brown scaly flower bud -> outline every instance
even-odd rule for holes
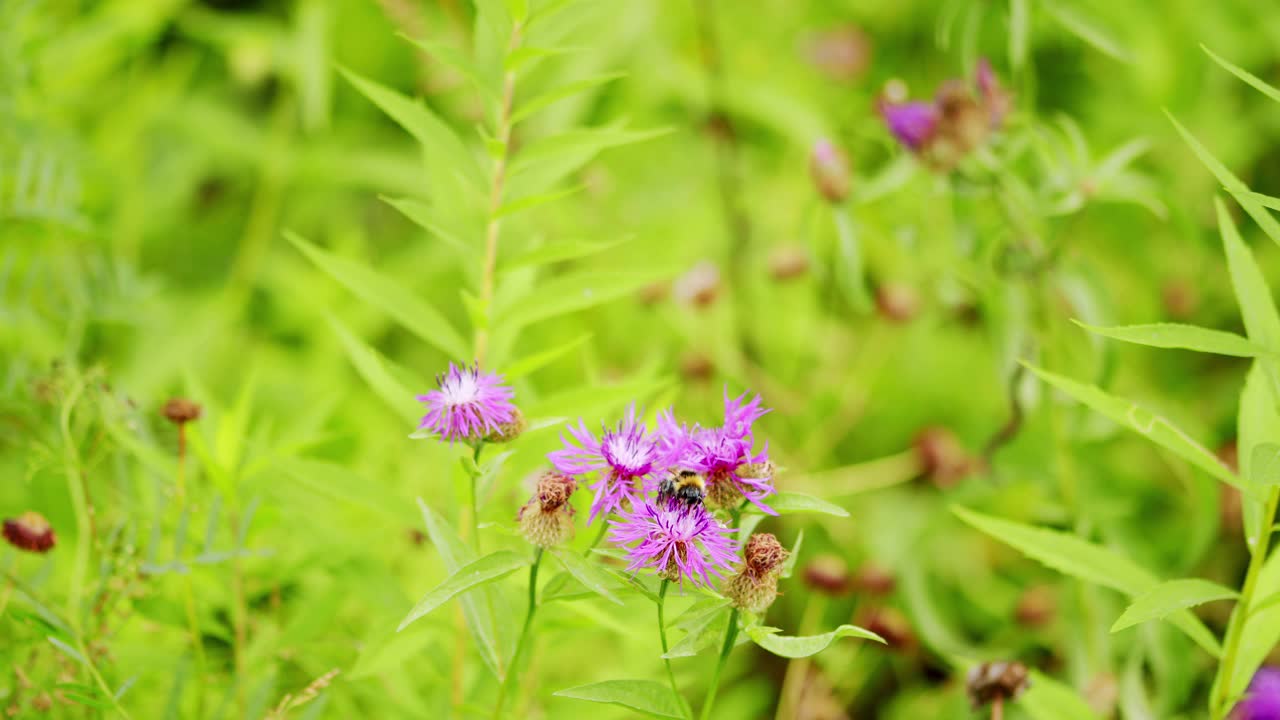
[[[917,640],[909,619],[900,611],[892,607],[865,608],[859,612],[856,624],[873,632],[883,638],[890,649],[901,652],[910,652],[916,648]]]
[[[713,263],[709,261],[699,263],[681,276],[675,281],[674,290],[675,297],[685,303],[700,308],[705,308],[713,304],[720,294],[721,284],[719,268]]]
[[[730,580],[725,593],[737,608],[755,614],[762,614],[776,601],[778,576],[789,553],[778,541],[774,535],[766,533],[758,533],[751,536],[744,547],[744,562],[741,571]]]
[[[1044,585],[1039,585],[1030,588],[1022,594],[1015,609],[1015,620],[1024,627],[1033,628],[1043,627],[1052,621],[1056,613],[1056,599],[1051,587]]]
[[[975,463],[953,432],[945,428],[936,426],[924,429],[916,436],[915,447],[922,473],[939,488],[949,488],[971,473]]]
[[[882,284],[876,288],[875,297],[875,304],[881,316],[893,323],[907,323],[915,317],[919,309],[920,303],[919,295],[912,286],[902,283],[891,282]]]
[[[842,203],[848,195],[851,185],[851,180],[848,159],[844,152],[828,140],[822,139],[815,143],[811,154],[810,163],[811,177],[820,194],[829,202],[833,204]]]
[[[829,554],[814,557],[804,569],[802,578],[809,587],[817,592],[832,596],[839,596],[847,594],[850,588],[850,580],[848,571],[844,560],[837,556]]]
[[[853,586],[858,590],[870,595],[882,597],[892,594],[896,585],[895,577],[889,570],[873,563],[867,563],[859,568],[853,580]]]
[[[809,271],[810,265],[809,255],[803,248],[792,245],[778,246],[770,252],[768,264],[770,275],[775,281],[782,282],[801,277]]]
[[[162,409],[163,416],[171,422],[177,425],[182,425],[200,418],[202,414],[202,406],[186,398],[173,398],[166,402]]]
[[[519,512],[517,518],[522,533],[530,543],[543,548],[553,547],[572,537],[574,508],[569,504],[569,500],[577,485],[573,478],[554,471],[547,471],[540,476],[535,493],[529,501]]]
[[[45,553],[56,545],[56,534],[46,519],[39,513],[32,511],[28,511],[16,518],[5,519],[3,525],[3,536],[13,546],[24,551],[36,553]]]
[[[978,664],[969,670],[966,680],[966,693],[973,708],[978,709],[997,700],[1014,700],[1029,688],[1030,682],[1027,668],[1022,663],[1014,662],[997,661]]]
[[[512,419],[505,423],[499,424],[494,431],[484,437],[484,441],[490,443],[508,443],[519,437],[528,428],[528,422],[519,408],[514,408]]]

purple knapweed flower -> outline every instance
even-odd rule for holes
[[[573,440],[564,439],[565,448],[549,453],[548,458],[558,471],[578,477],[596,472],[596,480],[589,484],[594,496],[588,525],[600,514],[608,515],[635,498],[641,486],[653,482],[654,474],[665,470],[665,453],[644,423],[636,419],[635,407],[632,403],[623,419],[613,430],[604,427],[598,442],[580,419],[577,427],[570,425],[567,429]]]
[[[418,428],[427,429],[448,441],[474,441],[498,430],[500,426],[515,421],[517,410],[511,401],[514,395],[513,389],[502,384],[504,379],[497,374],[482,372],[475,365],[459,368],[451,362],[448,371],[436,376],[438,389],[418,396],[418,400],[427,404],[427,411]]]
[[[933,136],[938,126],[939,114],[938,108],[931,102],[915,101],[896,103],[885,100],[879,103],[879,110],[889,130],[898,141],[913,152],[920,151]]]
[[[676,502],[653,504],[643,502],[631,512],[619,511],[620,520],[610,534],[610,541],[626,549],[629,561],[628,570],[633,572],[652,567],[663,577],[674,582],[689,581],[695,585],[711,587],[711,576],[723,579],[722,570],[731,570],[736,560],[737,543],[729,537],[734,531],[720,523],[702,505],[687,505]]]
[[[763,408],[760,396],[747,400],[747,394],[731,399],[725,390],[724,423],[720,428],[691,427],[677,421],[670,410],[659,416],[659,441],[670,465],[704,474],[707,485],[707,501],[715,507],[734,508],[744,498],[766,513],[775,514],[762,500],[775,492],[772,483],[774,469],[768,458],[767,444],[760,452],[754,451],[753,423],[770,410]]]
[[[1280,720],[1280,667],[1265,667],[1258,670],[1253,677],[1245,695],[1235,707],[1230,716],[1231,720]]]

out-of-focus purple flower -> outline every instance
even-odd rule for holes
[[[570,424],[568,431],[572,439],[564,439],[565,447],[549,454],[548,458],[558,471],[569,475],[582,476],[595,472],[598,476],[589,486],[594,494],[588,525],[600,514],[607,514],[619,509],[629,500],[634,500],[639,486],[653,481],[654,474],[665,470],[664,452],[643,422],[636,420],[635,405],[631,404],[623,420],[613,429],[604,428],[598,441],[580,419],[577,428]]]
[[[478,439],[515,419],[516,409],[511,400],[514,395],[512,389],[502,384],[503,380],[498,374],[481,372],[477,366],[459,368],[451,363],[447,372],[436,375],[438,389],[418,396],[418,400],[427,404],[427,412],[419,426],[435,433],[442,439],[450,441]]]
[[[675,502],[654,504],[644,502],[631,512],[619,511],[620,520],[610,534],[610,541],[627,549],[629,562],[628,571],[635,572],[648,567],[654,569],[663,577],[676,583],[687,580],[696,585],[711,587],[712,576],[723,579],[722,570],[730,570],[735,563],[737,543],[729,537],[734,531],[721,524],[702,505],[687,505]]]
[[[931,102],[916,101],[897,103],[882,101],[879,108],[889,130],[903,145],[914,152],[922,149],[934,135],[937,130],[939,117],[938,108]]]
[[[1258,670],[1253,677],[1244,698],[1236,705],[1231,714],[1231,720],[1280,720],[1280,667],[1265,667]]]
[[[767,513],[776,514],[762,501],[774,492],[772,464],[768,460],[767,444],[760,452],[754,451],[753,423],[770,410],[763,408],[760,395],[747,400],[747,393],[731,399],[725,390],[724,424],[718,428],[691,427],[677,421],[669,410],[658,417],[659,443],[670,465],[704,474],[707,482],[707,501],[714,506],[732,508],[744,498]]]
[[[810,170],[813,181],[820,194],[829,202],[837,204],[842,203],[848,195],[851,184],[851,177],[848,159],[844,152],[824,137],[815,142],[810,157]]]
[[[1012,110],[1012,97],[1002,86],[994,72],[990,63],[985,57],[978,62],[977,73],[977,83],[982,104],[987,111],[990,122],[992,128],[999,128],[1005,117]]]

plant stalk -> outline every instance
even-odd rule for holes
[[[657,604],[657,613],[659,633],[663,655],[663,661],[672,691],[676,698],[684,705],[684,701],[678,686],[670,659],[666,657],[669,649],[666,633],[664,612],[665,598],[671,582],[665,578],[661,581]]]
[[[1233,678],[1245,623],[1251,609],[1259,578],[1270,546],[1271,529],[1280,499],[1280,488],[1269,490],[1263,517],[1265,525],[1261,528],[1256,546],[1251,549],[1250,559],[1240,597],[1232,614],[1227,633],[1217,685],[1217,692],[1212,704],[1212,716],[1217,720],[1226,716],[1231,708]]]
[[[528,601],[526,617],[513,654],[512,660],[499,688],[498,695],[492,717],[497,720],[501,717],[507,695],[519,687],[512,688],[513,678],[517,675],[521,656],[527,643],[533,621],[537,608],[537,576],[544,549],[540,547],[536,550],[534,561],[530,569],[528,588]]]
[[[723,669],[734,646],[738,630],[738,609],[734,608],[731,612],[720,654],[713,672],[706,698],[699,716],[701,720],[708,720],[715,701]]]

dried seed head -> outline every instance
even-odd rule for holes
[[[775,281],[783,282],[804,276],[809,271],[810,265],[809,255],[803,248],[792,245],[778,246],[770,252],[768,264],[770,275]]]
[[[1044,585],[1038,585],[1030,588],[1022,594],[1015,609],[1015,619],[1020,625],[1030,628],[1042,627],[1048,624],[1054,619],[1056,612],[1056,599],[1051,587]]]
[[[835,204],[843,202],[850,192],[851,180],[848,159],[844,152],[825,138],[815,142],[810,159],[810,168],[812,179],[820,194],[829,202]]]
[[[887,569],[874,563],[868,562],[859,568],[853,580],[853,586],[858,590],[873,596],[883,597],[892,594],[896,586],[896,580],[893,574]]]
[[[831,596],[839,596],[848,593],[850,586],[850,578],[845,561],[836,555],[827,554],[814,557],[805,568],[803,572],[804,581],[813,590]]]
[[[510,421],[498,424],[494,430],[484,437],[484,442],[495,443],[508,443],[519,437],[528,428],[528,422],[518,407],[513,409],[512,417]]]
[[[750,536],[744,547],[744,572],[759,576],[778,573],[790,553],[781,544],[773,534],[767,533],[757,533]]]
[[[545,548],[557,545],[572,537],[574,510],[569,500],[577,485],[572,477],[553,471],[547,471],[539,479],[535,493],[526,505],[521,508],[517,518],[523,535],[530,543]]]
[[[915,447],[922,473],[939,488],[947,488],[953,486],[973,471],[975,463],[954,433],[945,428],[934,426],[923,430],[916,436]]]
[[[3,536],[10,544],[19,549],[35,553],[45,553],[56,545],[56,534],[46,519],[39,513],[32,511],[28,511],[16,518],[5,519],[3,525]]]
[[[185,398],[173,398],[166,402],[162,409],[163,416],[171,422],[178,425],[182,425],[200,418],[202,414],[202,407],[193,401]]]
[[[674,286],[674,294],[676,298],[685,303],[698,308],[704,308],[713,304],[719,295],[721,287],[720,271],[716,265],[709,261],[703,261],[696,265],[677,279]]]
[[[920,302],[918,293],[912,286],[902,283],[892,282],[881,284],[876,288],[875,299],[876,307],[883,318],[895,323],[907,323],[915,317],[919,309]]]
[[[1022,663],[1014,662],[996,661],[976,665],[969,670],[966,680],[966,693],[973,708],[977,709],[992,702],[997,698],[1008,700],[1015,699],[1031,686],[1027,669]]]

